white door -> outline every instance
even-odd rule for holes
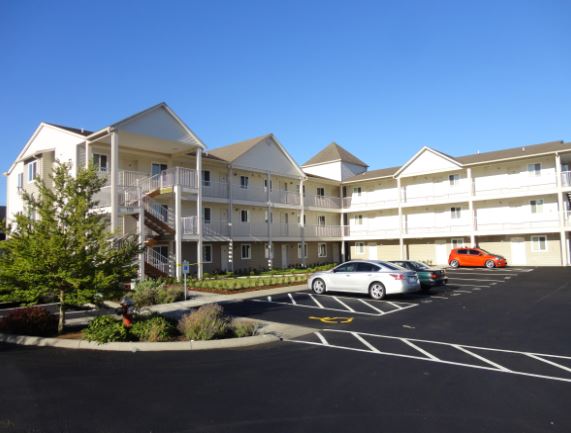
[[[371,260],[378,260],[378,251],[377,244],[375,243],[369,243],[368,248],[368,259]]]
[[[281,266],[284,270],[285,269],[288,267],[288,245],[286,244],[282,244],[281,247]]]
[[[438,240],[436,241],[435,242],[435,258],[436,264],[441,265],[443,265],[447,264],[448,259],[448,255],[447,246],[446,240]]]
[[[525,239],[521,237],[515,237],[511,239],[511,263],[509,264],[516,265],[525,265],[527,262],[526,258],[525,243]]]
[[[222,271],[227,272],[229,269],[228,247],[227,245],[221,245],[221,263],[220,267]]]

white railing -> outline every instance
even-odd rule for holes
[[[272,237],[282,237],[301,238],[301,229],[299,224],[275,223],[271,225]]]
[[[202,235],[206,237],[222,236],[226,237],[229,236],[229,229],[227,221],[219,221],[217,222],[211,222],[209,223],[203,222],[203,226]],[[182,227],[184,235],[198,235],[198,230],[197,220],[196,216],[182,217]]]
[[[451,233],[468,232],[470,229],[470,224],[464,223],[462,224],[434,225],[430,226],[419,227],[413,226],[406,227],[405,232],[407,234],[419,234],[432,233],[430,234],[440,233],[444,234]]]
[[[270,197],[272,202],[278,204],[284,204],[289,205],[296,206],[300,205],[299,193],[295,192],[288,191],[282,190],[271,190]]]
[[[561,173],[561,178],[562,186],[566,187],[571,186],[571,171],[564,171],[562,172]]]
[[[209,181],[211,182],[203,183],[202,187],[203,195],[204,197],[213,198],[224,198],[222,199],[228,198],[228,184],[225,182],[215,182]]]
[[[358,237],[373,237],[388,238],[399,237],[400,233],[399,227],[389,228],[382,226],[384,228],[379,228],[374,225],[351,225],[349,226],[345,226],[345,236]]]
[[[182,167],[173,167],[175,168],[168,169],[161,172],[161,181],[160,188],[167,188],[171,187],[175,185],[180,185],[185,188],[189,188],[194,189],[197,187],[196,170]]]
[[[155,268],[168,275],[170,274],[170,267],[169,258],[161,254],[155,250],[151,248],[145,248],[145,261],[149,264]]]
[[[266,188],[260,187],[250,186],[247,188],[243,188],[238,184],[231,184],[232,192],[232,196],[233,200],[251,201],[258,202],[267,202],[268,197]]]
[[[571,226],[571,210],[567,210],[566,212],[565,210],[565,225],[567,226]]]
[[[476,196],[483,196],[499,194],[506,195],[506,193],[532,192],[556,188],[556,178],[553,174],[531,175],[526,172],[525,173],[509,175],[505,174],[496,176],[480,177],[473,180],[474,184],[474,192]]]
[[[380,197],[377,195],[367,196],[369,195],[363,195],[357,196],[347,197],[343,198],[343,208],[346,209],[353,207],[353,208],[366,207],[398,207],[398,197],[393,197],[389,196],[385,197]]]
[[[265,223],[244,223],[240,222],[235,224],[234,222],[232,232],[233,236],[242,237],[252,236],[257,237],[268,237],[268,225]]]
[[[143,195],[146,195],[161,188],[161,174],[157,174],[150,177],[139,180],[139,186]]]
[[[123,207],[134,207],[138,206],[138,201],[139,195],[137,187],[129,187],[117,186],[118,206]],[[106,208],[111,207],[111,186],[104,186],[93,196],[93,200],[98,203],[94,208]]]
[[[140,172],[134,171],[119,171],[119,185],[126,186],[137,186],[137,181],[150,177],[149,173]]]
[[[144,197],[142,201],[144,210],[146,211],[156,218],[165,223],[170,227],[174,229],[175,217],[174,212],[169,208],[158,202],[148,197]]]
[[[501,223],[497,222],[477,222],[477,230],[482,231],[493,231],[516,230],[539,229],[557,229],[559,226],[559,219],[550,219],[548,220],[541,220],[513,221]]]
[[[459,185],[457,186],[444,187],[440,186],[433,186],[422,190],[418,189],[403,188],[403,202],[406,203],[429,202],[441,200],[468,198],[469,190],[466,186]]]
[[[306,225],[304,231],[304,236],[307,238],[341,238],[343,231],[343,226],[337,225]]]
[[[333,209],[339,209],[341,205],[341,200],[339,197],[329,196],[309,195],[304,196],[304,202],[305,206],[312,207],[324,208]]]

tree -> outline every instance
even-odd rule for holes
[[[81,304],[95,301],[98,296],[108,296],[121,290],[122,284],[137,275],[136,257],[142,250],[134,235],[118,238],[109,232],[106,215],[94,211],[95,204],[94,195],[100,190],[104,183],[93,167],[79,170],[75,178],[70,173],[70,165],[57,162],[51,177],[51,187],[37,177],[37,193],[23,192],[24,211],[16,215],[14,227],[8,229],[9,238],[0,244],[0,299],[22,302],[28,304],[34,304],[46,297],[59,300],[59,334],[64,330],[66,304]]]

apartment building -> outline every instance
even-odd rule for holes
[[[188,260],[200,277],[205,272],[239,270],[336,262],[349,258],[417,259],[445,265],[449,251],[454,246],[476,245],[507,257],[512,264],[545,265],[569,264],[569,248],[571,176],[569,170],[571,147],[568,143],[555,142],[453,158],[426,146],[402,166],[369,171],[366,163],[333,142],[300,167],[275,136],[270,134],[210,150],[166,104],[162,103],[94,132],[41,122],[7,172],[7,222],[23,209],[21,190],[33,192],[37,176],[47,181],[56,160],[70,163],[73,171],[92,163],[107,182],[98,195],[98,211],[105,213],[111,230],[118,235],[136,233],[146,249],[139,259],[140,275],[181,277],[183,261]]]

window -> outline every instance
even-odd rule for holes
[[[316,191],[317,194],[315,194],[319,197],[324,197],[325,195],[325,191],[323,187],[318,187]]]
[[[531,211],[532,214],[538,214],[543,213],[543,207],[544,201],[541,199],[537,199],[539,200],[532,200],[530,201]]]
[[[483,255],[477,250],[471,249],[470,249],[468,250],[467,251],[468,255],[477,256]]]
[[[93,156],[93,164],[97,171],[100,172],[107,172],[108,170],[108,159],[107,155],[94,153]]]
[[[461,208],[459,207],[452,207],[451,210],[451,219],[460,219],[461,217]]]
[[[364,254],[365,252],[365,246],[363,242],[356,242],[355,247],[356,245],[356,250],[358,254]]]
[[[454,186],[458,185],[459,181],[459,175],[457,174],[452,174],[454,175],[449,175],[449,180],[450,186]]]
[[[152,248],[154,252],[164,257],[167,257],[168,259],[169,254],[168,250],[168,246],[154,246]]]
[[[204,223],[206,224],[210,224],[211,222],[211,208],[205,208],[203,209],[203,213]]]
[[[243,189],[248,189],[249,183],[249,177],[247,176],[240,176],[240,187]]]
[[[456,252],[459,254],[466,255],[468,254],[468,250],[464,249],[460,249]]]
[[[28,182],[33,182],[37,175],[37,160],[35,160],[28,163],[27,171],[28,173]]]
[[[211,178],[211,174],[209,170],[203,170],[202,173],[202,178],[203,186],[207,186],[206,187],[210,186]]]
[[[327,257],[327,244],[325,243],[319,243],[318,246],[318,257]]]
[[[151,168],[151,174],[152,176],[160,174],[163,171],[167,170],[167,166],[166,164],[158,163],[152,163]]]
[[[317,217],[317,225],[320,226],[325,226],[326,224],[325,216],[321,215]]]
[[[212,263],[212,245],[203,245],[203,263]]]
[[[264,181],[264,191],[268,192],[267,191],[268,185],[268,181],[266,178]],[[273,189],[273,182],[271,179],[269,183],[270,185],[270,191],[274,190]]]
[[[251,259],[251,245],[249,244],[242,244],[241,247],[241,258],[242,260],[246,260]]]
[[[363,223],[363,216],[361,215],[355,215],[354,218],[354,225],[362,225]]]
[[[464,246],[464,239],[462,238],[451,239],[452,250],[453,249],[459,248]]]
[[[362,188],[360,187],[354,187],[353,190],[353,196],[357,196],[360,197],[362,193]]]
[[[298,258],[301,259],[302,257],[302,244],[304,253],[303,258],[307,258],[308,256],[308,245],[304,243],[305,244],[298,243]]]
[[[357,272],[378,272],[380,268],[372,264],[368,263],[358,263],[357,266]]]
[[[545,235],[542,235],[538,236],[532,236],[531,239],[532,244],[531,248],[532,252],[543,252],[547,251],[547,240]]]
[[[22,189],[23,187],[23,173],[18,173],[17,178],[17,187],[18,189]]]
[[[528,174],[531,176],[540,176],[541,174],[541,163],[531,163],[533,164],[528,164]]]
[[[250,221],[249,212],[248,210],[241,210],[241,222],[242,222],[246,223]]]
[[[303,225],[306,225],[307,216],[305,213],[303,216]],[[299,214],[298,213],[297,221],[298,219],[298,224],[301,224],[301,218]]]
[[[266,243],[264,246],[264,255],[265,259],[269,259],[271,255],[272,260],[273,258],[273,254],[272,249],[270,245],[271,244]]]
[[[304,198],[306,194],[306,188],[304,184],[302,187],[302,194]]]
[[[335,272],[356,272],[357,268],[357,263],[353,262],[349,262],[351,263],[346,263],[338,266],[338,267],[335,268]]]

